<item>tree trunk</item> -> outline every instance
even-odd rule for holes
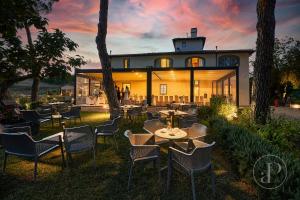
[[[107,97],[110,111],[111,115],[111,119],[120,113],[120,106],[118,101],[116,92],[112,76],[112,72],[110,59],[107,52],[106,42],[107,28],[108,5],[108,0],[100,0],[100,8],[99,15],[98,32],[96,37],[96,41],[98,53],[101,62],[103,75],[103,81],[104,91]]]
[[[37,102],[38,100],[38,94],[39,90],[40,78],[38,77],[34,77],[33,80],[31,92],[31,101],[33,102]]]
[[[37,102],[38,100],[38,96],[40,80],[39,76],[40,72],[39,68],[37,65],[33,64],[32,69],[33,81],[31,91],[31,101],[33,102]],[[31,33],[29,26],[26,23],[25,27],[27,39],[30,51],[32,62],[32,63],[36,63],[34,62],[35,58],[34,45],[33,45]]]
[[[256,28],[257,28],[256,57],[254,68],[255,95],[255,100],[256,104],[254,112],[255,121],[258,123],[265,124],[270,117],[270,95],[271,71],[273,64],[274,39],[275,25],[275,19],[274,12],[275,8],[276,0],[258,0],[257,5],[257,16],[258,20]]]
[[[2,82],[0,85],[1,85],[0,88],[0,101],[1,101],[7,98],[8,96],[8,88],[10,87],[7,83],[6,81]]]

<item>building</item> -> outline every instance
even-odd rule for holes
[[[126,86],[130,88],[130,100],[140,102],[146,100],[149,105],[164,105],[171,102],[193,102],[203,105],[209,104],[210,98],[214,95],[221,95],[226,96],[228,100],[239,106],[248,106],[250,101],[249,92],[249,57],[254,51],[250,49],[226,50],[204,50],[206,38],[197,36],[197,28],[191,28],[191,37],[181,38],[174,38],[173,41],[175,51],[169,52],[110,55],[114,82],[118,88],[125,88]],[[76,89],[75,98],[77,104],[98,105],[105,104],[105,98],[102,94],[101,89],[101,85],[102,73],[101,69],[78,69],[75,71],[76,77]]]

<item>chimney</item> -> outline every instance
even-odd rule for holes
[[[191,28],[191,38],[193,38],[197,37],[197,28]]]

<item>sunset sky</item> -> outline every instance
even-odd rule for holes
[[[171,39],[175,37],[185,37],[192,27],[198,27],[198,35],[207,37],[205,49],[214,49],[216,45],[221,49],[238,49],[255,48],[256,34],[256,0],[110,0],[109,9],[108,34],[107,39],[108,50],[112,50],[112,54],[168,51],[173,51],[173,45]],[[73,40],[79,44],[77,53],[84,56],[89,62],[85,67],[92,68],[99,67],[99,61],[95,41],[98,20],[99,0],[62,0],[54,5],[53,10],[48,16],[50,28],[58,28],[64,31]],[[277,0],[276,11],[276,37],[291,36],[299,40],[300,26],[300,0]]]

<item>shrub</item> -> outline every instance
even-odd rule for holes
[[[236,117],[237,108],[236,105],[229,103],[226,102],[226,98],[222,96],[215,96],[211,98],[210,106],[211,106],[213,116],[214,115],[219,115],[224,117],[228,119],[229,120],[231,120]]]
[[[281,150],[286,151],[292,151],[296,152],[297,149],[299,152],[300,136],[300,125],[299,121],[293,120],[288,120],[283,118],[279,118],[277,119],[273,119],[269,121],[266,125],[260,127],[258,131],[257,132],[262,138],[266,139],[272,143],[274,145],[278,146]]]
[[[200,120],[205,120],[209,119],[212,115],[213,113],[213,109],[212,111],[211,107],[207,106],[200,106],[198,109],[198,116]]]
[[[230,124],[223,118],[214,118],[210,120],[210,126],[214,133],[215,138],[227,151],[230,156],[230,158],[234,164],[236,170],[240,176],[244,177],[250,181],[254,183],[252,175],[252,171],[254,164],[260,157],[265,155],[270,154],[280,157],[286,163],[288,174],[286,181],[282,187],[278,189],[274,190],[264,190],[258,186],[257,188],[260,194],[260,198],[267,197],[270,199],[299,199],[300,193],[300,160],[292,154],[285,152],[281,152],[278,147],[274,146],[267,140],[263,138],[256,134],[252,133],[243,127]]]

